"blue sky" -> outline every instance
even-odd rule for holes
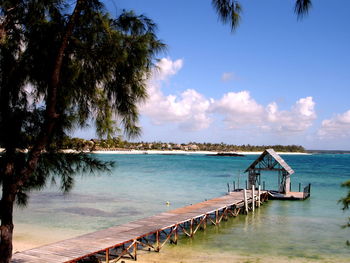
[[[140,139],[145,141],[200,142],[221,142],[237,144],[300,144],[309,149],[350,149],[350,29],[350,0],[326,1],[315,0],[308,16],[299,22],[293,11],[294,0],[240,1],[243,7],[242,19],[239,28],[232,34],[228,25],[224,25],[219,22],[209,0],[117,0],[105,0],[106,7],[113,16],[123,9],[132,9],[138,14],[144,14],[154,20],[158,26],[157,36],[168,45],[167,52],[159,55],[161,71],[153,76],[149,83],[150,101],[141,107],[141,122],[143,133]],[[91,131],[84,131],[83,137],[92,136]]]

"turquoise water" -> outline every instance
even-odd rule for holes
[[[85,233],[149,216],[157,213],[198,202],[226,194],[227,182],[238,181],[239,176],[241,186],[245,185],[246,178],[242,172],[257,156],[251,155],[243,157],[218,157],[199,155],[97,155],[104,160],[113,160],[117,162],[117,166],[111,174],[102,174],[95,176],[78,176],[75,187],[71,193],[65,196],[59,193],[55,187],[49,186],[42,191],[32,193],[29,205],[26,209],[16,208],[15,219],[20,228],[35,226],[40,233],[40,228],[51,229],[53,233],[61,231],[79,233]],[[350,155],[286,155],[282,156],[296,172],[292,177],[292,191],[298,191],[299,181],[303,185],[311,183],[311,198],[303,202],[289,201],[270,201],[252,214],[240,216],[223,223],[218,227],[210,227],[204,232],[199,232],[193,240],[182,238],[179,245],[171,250],[191,247],[195,250],[215,254],[223,251],[248,255],[269,255],[320,260],[333,258],[347,259],[350,255],[350,248],[345,245],[345,241],[350,238],[350,229],[341,228],[350,212],[341,212],[341,207],[337,202],[346,192],[340,187],[341,183],[350,179]],[[266,182],[266,188],[277,189],[277,174],[263,173],[262,180]],[[164,204],[168,201],[172,204],[168,207]]]

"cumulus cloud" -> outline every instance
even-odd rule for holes
[[[350,110],[347,111],[341,114],[335,115],[333,118],[324,120],[322,122],[321,127],[318,131],[318,134],[321,139],[330,138],[328,139],[337,138],[343,138],[350,137]]]
[[[148,91],[149,99],[141,108],[141,112],[151,118],[153,123],[159,125],[165,123],[177,123],[182,129],[194,131],[204,129],[210,126],[211,120],[207,114],[210,103],[203,95],[192,89],[187,89],[179,95],[165,95],[162,91],[162,84],[181,69],[184,61],[180,59],[173,61],[167,58],[162,58],[157,65],[158,69],[153,75],[148,84]]]
[[[194,89],[188,89],[176,95],[172,94],[166,95],[162,90],[164,84],[168,82],[169,78],[179,72],[183,66],[183,59],[173,60],[166,58],[162,58],[157,65],[159,69],[154,72],[148,83],[148,90],[149,98],[147,102],[141,106],[141,113],[149,117],[153,124],[160,125],[167,123],[176,124],[182,129],[190,131],[196,131],[208,128],[212,122],[214,117],[222,116],[225,124],[228,129],[236,129],[243,128],[248,126],[265,132],[296,133],[302,132],[309,128],[316,117],[315,109],[315,103],[312,97],[301,98],[292,106],[290,110],[279,110],[278,106],[276,102],[272,102],[265,106],[261,105],[252,97],[248,91],[230,92],[223,94],[221,98],[216,100],[206,97]]]
[[[242,91],[237,93],[231,92],[226,94],[219,100],[213,103],[211,110],[224,115],[224,122],[226,123],[227,127],[232,129],[244,126],[251,125],[266,131],[271,131],[287,133],[299,132],[303,132],[312,125],[312,121],[317,117],[314,108],[315,104],[312,97],[308,97],[299,99],[292,108],[290,111],[280,111],[276,102],[273,102],[264,107],[256,102],[250,95],[248,91]]]
[[[180,59],[173,61],[171,59],[165,58],[163,58],[157,63],[155,71],[153,72],[153,76],[151,81],[160,81],[168,79],[170,76],[174,75],[182,68],[183,64],[183,60],[181,59]]]
[[[307,98],[302,98],[297,101],[290,111],[279,111],[277,103],[273,102],[269,104],[266,108],[267,117],[266,121],[270,123],[269,128],[276,131],[281,132],[287,132],[291,133],[296,132],[302,132],[309,128],[312,124],[313,120],[316,120],[315,103],[312,97],[305,97]]]
[[[252,124],[259,124],[263,116],[264,111],[263,107],[256,102],[250,95],[249,91],[231,92],[224,94],[220,100],[212,102],[211,111],[222,114],[224,117],[224,121],[228,128],[236,128],[243,125]]]

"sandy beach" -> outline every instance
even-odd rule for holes
[[[151,251],[141,250],[138,251],[138,255],[137,262],[142,263],[204,263],[251,263],[261,263],[265,262],[274,263],[324,263],[328,262],[333,263],[348,263],[347,259],[339,257],[339,258],[332,257],[308,258],[268,255],[258,255],[254,253],[250,255],[244,255],[237,253],[226,251],[219,252],[215,251],[203,251],[195,250],[190,247],[172,245],[167,244],[159,253]],[[30,240],[24,236],[26,231],[22,231],[16,234],[15,233],[13,254],[14,253],[30,249],[61,240],[67,239],[73,237],[72,232],[68,233],[62,232],[61,233],[55,232],[54,233],[48,229],[46,233],[41,231],[45,235],[37,235],[35,240]],[[123,259],[124,263],[136,261],[129,259]]]
[[[242,254],[224,251],[220,252],[208,251],[199,251],[183,246],[179,247],[174,245],[166,245],[159,253],[151,251],[139,250],[138,255],[137,262],[142,263],[219,263],[261,263],[265,262],[274,263],[345,263],[349,260],[342,258],[327,257],[313,258],[308,258],[281,256],[267,255],[257,255],[253,253],[250,255],[242,255]],[[22,240],[15,236],[14,247],[14,253],[37,247],[43,245],[71,237],[71,234],[65,233],[58,234],[53,235],[48,232],[46,236],[34,241]],[[136,261],[129,259],[123,259],[124,263]]]
[[[27,224],[15,224],[14,234],[13,241],[13,253],[19,252],[59,241],[71,238],[80,235],[85,234],[80,231],[75,231],[71,229],[67,230],[61,229],[53,229],[48,227],[33,225],[28,226]]]
[[[328,262],[335,263],[347,263],[348,260],[341,258],[319,258],[315,259],[311,258],[291,257],[284,256],[264,255],[256,255],[254,252],[250,255],[242,255],[231,252],[224,252],[195,251],[187,248],[181,247],[181,249],[177,249],[168,245],[165,249],[158,253],[144,251],[140,252],[138,257],[137,262],[142,263],[205,263],[324,263]],[[126,260],[124,262],[130,262],[132,261]]]

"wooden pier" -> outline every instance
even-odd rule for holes
[[[240,213],[246,213],[260,206],[268,197],[268,191],[256,190],[253,186],[252,190],[242,190],[228,193],[227,195],[173,210],[125,224],[98,231],[66,240],[39,247],[14,254],[11,262],[16,263],[41,263],[45,262],[56,263],[105,262],[107,263],[116,262],[124,258],[137,260],[137,251],[140,249],[146,249],[159,252],[164,245],[168,242],[176,244],[178,240],[178,235],[182,234],[192,238],[199,229],[205,229],[207,224],[218,225],[223,220],[227,220],[229,216],[235,217]]]
[[[276,200],[304,200],[310,197],[311,189],[311,184],[310,184],[305,187],[304,186],[303,192],[299,191],[300,192],[292,192],[290,191],[286,193],[282,193],[275,191],[268,191],[269,197],[269,199]]]

